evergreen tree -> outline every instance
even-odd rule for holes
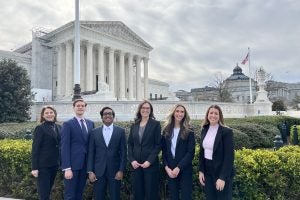
[[[286,107],[283,101],[284,100],[276,100],[278,101],[274,101],[272,105],[272,111],[286,111]]]
[[[29,112],[31,104],[30,80],[27,73],[26,69],[18,65],[14,60],[8,59],[4,59],[0,61],[0,114],[1,112],[0,119],[0,123],[7,122],[21,122],[30,119],[30,114]]]

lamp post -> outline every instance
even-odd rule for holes
[[[27,129],[24,137],[25,140],[31,140],[32,138],[32,134],[30,129]]]
[[[75,34],[74,41],[74,82],[74,91],[72,100],[79,99],[81,98],[80,78],[80,31],[79,12],[79,0],[75,0],[75,12],[74,31],[74,36]]]
[[[279,148],[283,146],[283,142],[280,135],[276,135],[274,139],[276,139],[272,142],[274,142],[274,151],[278,150]]]
[[[293,145],[298,145],[299,143],[298,134],[297,127],[298,126],[294,125],[293,130]]]

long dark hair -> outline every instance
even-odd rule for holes
[[[180,125],[180,130],[179,134],[182,139],[186,139],[191,131],[192,131],[190,121],[190,117],[185,107],[181,104],[176,104],[172,109],[170,113],[168,114],[167,119],[164,126],[164,136],[169,139],[173,137],[173,132],[175,125],[175,119],[174,115],[176,110],[178,107],[182,107],[184,110],[184,118],[181,120]]]
[[[209,110],[212,108],[217,109],[219,113],[219,123],[221,126],[225,126],[224,121],[224,119],[222,111],[220,107],[221,106],[215,105],[211,105],[207,110],[204,121],[203,122],[202,126],[204,126],[210,124],[210,123],[208,119]]]
[[[134,118],[135,123],[139,123],[140,122],[142,118],[141,113],[140,114],[143,105],[147,103],[150,105],[150,111],[149,118],[151,119],[155,119],[153,111],[153,107],[151,103],[149,101],[145,100],[139,104],[138,107],[136,114],[135,120]]]

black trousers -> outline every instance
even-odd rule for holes
[[[140,167],[134,170],[132,176],[133,174],[133,192],[134,200],[158,200],[159,198],[159,170],[158,166],[154,165],[156,166],[150,166],[149,169],[144,169]]]
[[[225,186],[223,190],[222,191],[218,191],[216,188],[216,182],[218,178],[215,173],[214,169],[213,162],[210,160],[205,159],[205,168],[206,170],[204,175],[205,177],[205,182],[204,191],[206,199],[207,200],[231,200],[232,198],[232,188],[233,182],[232,178],[228,180],[225,180]]]
[[[180,200],[178,199],[185,200],[192,200],[192,186],[193,182],[192,177],[192,168],[189,169],[180,171],[180,172],[177,178],[172,178],[168,177],[168,181],[169,197],[170,200]]]
[[[39,199],[42,200],[49,200],[52,187],[53,186],[56,175],[57,174],[58,166],[56,166],[52,167],[40,168],[39,171],[37,181],[38,191]]]

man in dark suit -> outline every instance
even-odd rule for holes
[[[104,107],[100,112],[101,118],[104,125],[100,127],[95,129],[91,132],[89,143],[88,154],[87,170],[89,174],[89,180],[94,183],[94,194],[96,200],[101,200],[105,199],[107,184],[109,187],[109,195],[111,200],[120,200],[120,191],[121,181],[123,178],[124,171],[126,167],[126,151],[127,153],[126,143],[125,130],[119,126],[113,125],[113,122],[115,115],[114,111],[109,107]]]
[[[84,118],[84,113],[86,109],[87,103],[82,99],[78,99],[73,102],[73,108],[75,113],[75,117],[67,121],[63,124],[61,135],[61,150],[62,168],[64,172],[64,200],[81,200],[86,182],[87,177],[86,168],[87,149],[88,143],[88,134],[94,127],[94,123],[90,120]]]

